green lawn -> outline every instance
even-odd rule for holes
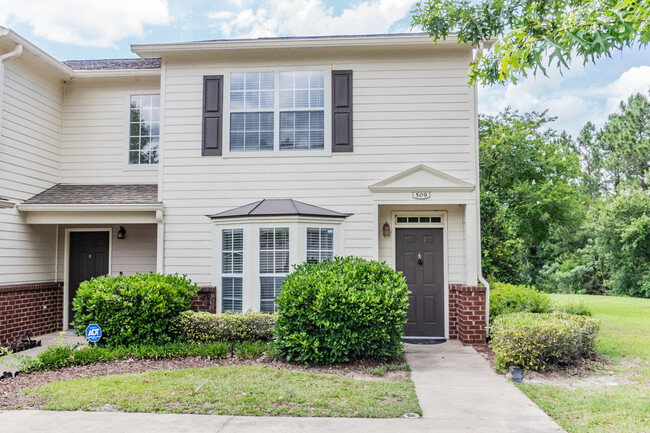
[[[47,410],[101,410],[106,407],[129,412],[157,412],[237,415],[331,416],[342,417],[373,417],[380,418],[397,417],[410,412],[421,413],[411,380],[384,379],[371,381],[357,380],[331,374],[315,374],[263,366],[228,366],[177,370],[161,370],[135,374],[128,374],[52,382],[27,392],[43,399]]]
[[[580,295],[552,295],[555,302],[562,303],[581,303],[589,307],[595,317],[601,320],[602,324],[597,347],[600,352],[610,357],[614,364],[612,369],[620,375],[630,380],[631,384],[592,389],[568,389],[558,386],[523,384],[519,387],[539,406],[550,414],[556,422],[569,432],[650,432],[650,299],[645,299]]]

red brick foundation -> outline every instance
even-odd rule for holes
[[[12,343],[24,338],[27,331],[31,331],[34,337],[44,334],[62,330],[63,320],[63,283],[45,283],[7,286],[0,286],[0,344]]]
[[[482,286],[449,285],[449,333],[451,339],[459,339],[463,344],[478,345],[486,344],[486,288]]]
[[[193,305],[192,310],[197,311],[203,311],[212,313],[216,313],[216,287],[212,286],[202,286],[193,301]]]

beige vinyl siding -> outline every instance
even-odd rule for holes
[[[58,183],[61,133],[63,83],[53,76],[48,68],[35,68],[20,57],[5,61],[4,68],[2,118],[0,134],[0,196],[15,202],[20,202]],[[54,281],[55,260],[54,256],[56,232],[54,226],[27,226],[17,209],[0,209],[0,285],[45,282]]]
[[[377,259],[377,203],[368,186],[421,163],[471,183],[476,183],[473,89],[468,87],[466,75],[469,51],[453,50],[429,50],[425,53],[379,54],[371,53],[345,58],[325,58],[315,55],[273,53],[236,61],[222,58],[169,59],[163,69],[165,89],[163,176],[163,200],[165,204],[164,272],[184,272],[199,284],[212,284],[213,248],[211,221],[204,216],[265,198],[291,198],[353,215],[345,221],[344,254]],[[335,70],[353,69],[353,123],[354,153],[326,155],[296,156],[290,152],[258,157],[230,155],[225,157],[201,157],[201,129],[202,75],[225,75],[248,67],[269,70],[281,68],[318,67]],[[463,255],[459,218],[454,211],[453,226],[453,255]],[[455,256],[450,262],[451,281],[463,281],[463,259]],[[227,79],[223,98],[228,99]],[[228,146],[228,134],[224,138],[224,146]],[[411,200],[409,193],[404,201]]]
[[[71,83],[66,85],[63,130],[63,140],[61,154],[61,183],[154,183],[158,182],[157,165],[145,166],[131,165],[127,164],[127,155],[129,132],[129,113],[130,95],[135,94],[160,94],[160,82],[158,77],[138,77],[118,80],[98,79],[73,79]]]
[[[66,229],[93,228],[112,228],[111,246],[112,250],[110,275],[117,275],[121,272],[125,275],[131,275],[137,273],[156,272],[156,266],[157,224],[131,224],[122,226],[126,229],[126,235],[124,239],[117,239],[117,234],[121,225],[60,225],[58,233],[59,238],[58,257],[58,266],[57,273],[60,281],[63,281],[65,261],[65,235]]]

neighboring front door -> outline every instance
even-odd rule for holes
[[[408,312],[405,336],[445,337],[444,290],[444,283],[443,228],[399,228],[395,230],[396,236],[396,269],[402,272],[405,277],[410,291]]]
[[[70,232],[69,245],[69,255],[68,301],[69,325],[73,320],[73,315],[72,302],[81,283],[95,277],[108,274],[109,240],[109,231],[102,231],[100,232]]]

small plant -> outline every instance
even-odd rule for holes
[[[595,349],[595,342],[599,329],[599,322],[591,317],[572,315],[564,313],[546,313],[538,314],[524,312],[498,316],[491,326],[491,339],[490,343],[495,355],[495,368],[500,371],[505,371],[508,367],[512,366],[526,370],[545,370],[548,365],[556,364],[563,365],[571,364],[580,359],[591,356]]]
[[[592,316],[592,312],[590,310],[585,304],[577,302],[572,302],[565,304],[559,304],[555,306],[554,310],[558,312],[562,312],[568,314],[584,316]]]
[[[190,308],[199,288],[185,277],[150,273],[125,276],[99,277],[82,283],[73,302],[73,307],[75,314],[73,327],[81,334],[89,324],[96,323],[102,327],[102,338],[99,345],[115,346],[135,344],[164,344],[173,341],[175,336],[173,327],[176,323],[180,313]]]
[[[490,294],[490,322],[500,315],[518,312],[544,313],[552,311],[552,303],[551,299],[547,294],[538,291],[534,288],[522,285],[514,285],[496,282],[492,284],[492,288]]]
[[[277,316],[273,314],[255,313],[236,313],[214,314],[203,312],[186,311],[180,314],[178,321],[178,333],[183,341],[198,343],[220,341],[225,341],[233,343],[248,341],[271,341]]]
[[[9,355],[12,353],[11,349],[8,347],[0,346],[0,357],[4,356]]]
[[[409,293],[404,277],[385,264],[353,257],[347,257],[310,264],[305,263],[297,266],[284,280],[280,296],[276,299],[278,314],[275,336],[279,352],[288,360],[307,363],[327,364],[361,358],[385,360],[400,356],[403,352],[402,339]]]

